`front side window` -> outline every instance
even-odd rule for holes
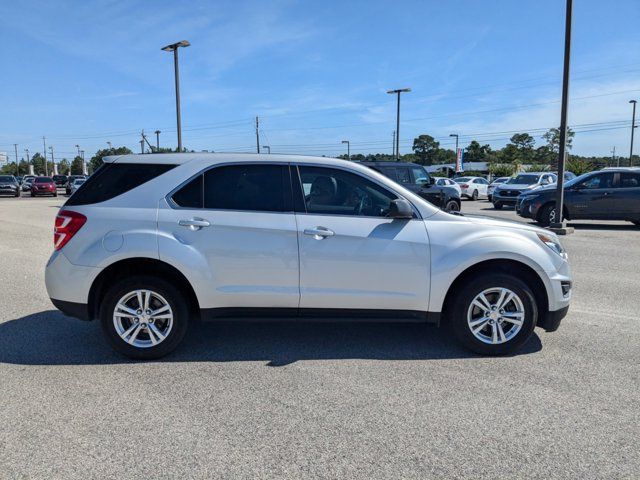
[[[383,217],[387,215],[391,201],[399,197],[377,184],[357,174],[338,169],[320,167],[300,166],[299,170],[307,213],[355,216],[368,216]]]
[[[613,173],[606,173],[594,175],[586,179],[577,185],[579,188],[588,189],[592,189],[613,188],[613,183],[614,177]]]
[[[413,183],[427,183],[429,176],[425,169],[422,167],[411,167],[411,171],[413,176]]]

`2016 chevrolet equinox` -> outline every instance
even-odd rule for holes
[[[571,293],[571,275],[566,253],[554,233],[528,225],[448,214],[374,170],[354,163],[334,159],[292,156],[233,154],[160,154],[110,157],[63,205],[55,220],[54,251],[46,266],[46,283],[51,302],[65,314],[82,319],[99,319],[108,340],[117,351],[133,358],[158,358],[174,350],[183,338],[190,318],[199,313],[205,320],[266,316],[271,318],[410,321],[447,323],[463,345],[480,354],[498,355],[513,352],[528,340],[536,325],[553,332],[568,310]]]

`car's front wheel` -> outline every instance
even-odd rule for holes
[[[494,209],[499,210],[501,210],[503,206],[503,204],[499,202],[495,202],[494,204],[493,202]]]
[[[538,314],[534,294],[526,284],[513,275],[498,273],[480,275],[469,280],[460,287],[452,302],[448,320],[455,335],[461,343],[472,351],[485,355],[504,355],[514,352],[528,341],[532,334],[536,323]]]
[[[555,204],[550,203],[544,206],[540,211],[537,217],[537,220],[540,225],[544,227],[548,226],[556,221],[556,211]]]
[[[175,349],[183,338],[187,330],[189,313],[185,296],[179,289],[162,279],[149,276],[139,276],[130,278],[115,284],[105,295],[100,308],[100,318],[103,331],[109,342],[116,351],[131,358],[140,359],[154,359],[162,357]]]

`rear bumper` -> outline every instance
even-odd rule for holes
[[[556,331],[559,327],[562,320],[567,314],[569,309],[569,305],[555,311],[550,311],[548,312],[538,320],[537,325],[542,328],[548,332],[552,332]]]
[[[91,316],[89,312],[88,304],[71,302],[54,299],[52,297],[51,301],[55,307],[67,316],[87,321],[92,320]]]

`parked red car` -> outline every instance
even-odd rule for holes
[[[37,177],[31,185],[31,196],[34,197],[38,195],[51,195],[57,198],[57,189],[54,180],[50,177],[44,176],[40,176],[42,177]]]

